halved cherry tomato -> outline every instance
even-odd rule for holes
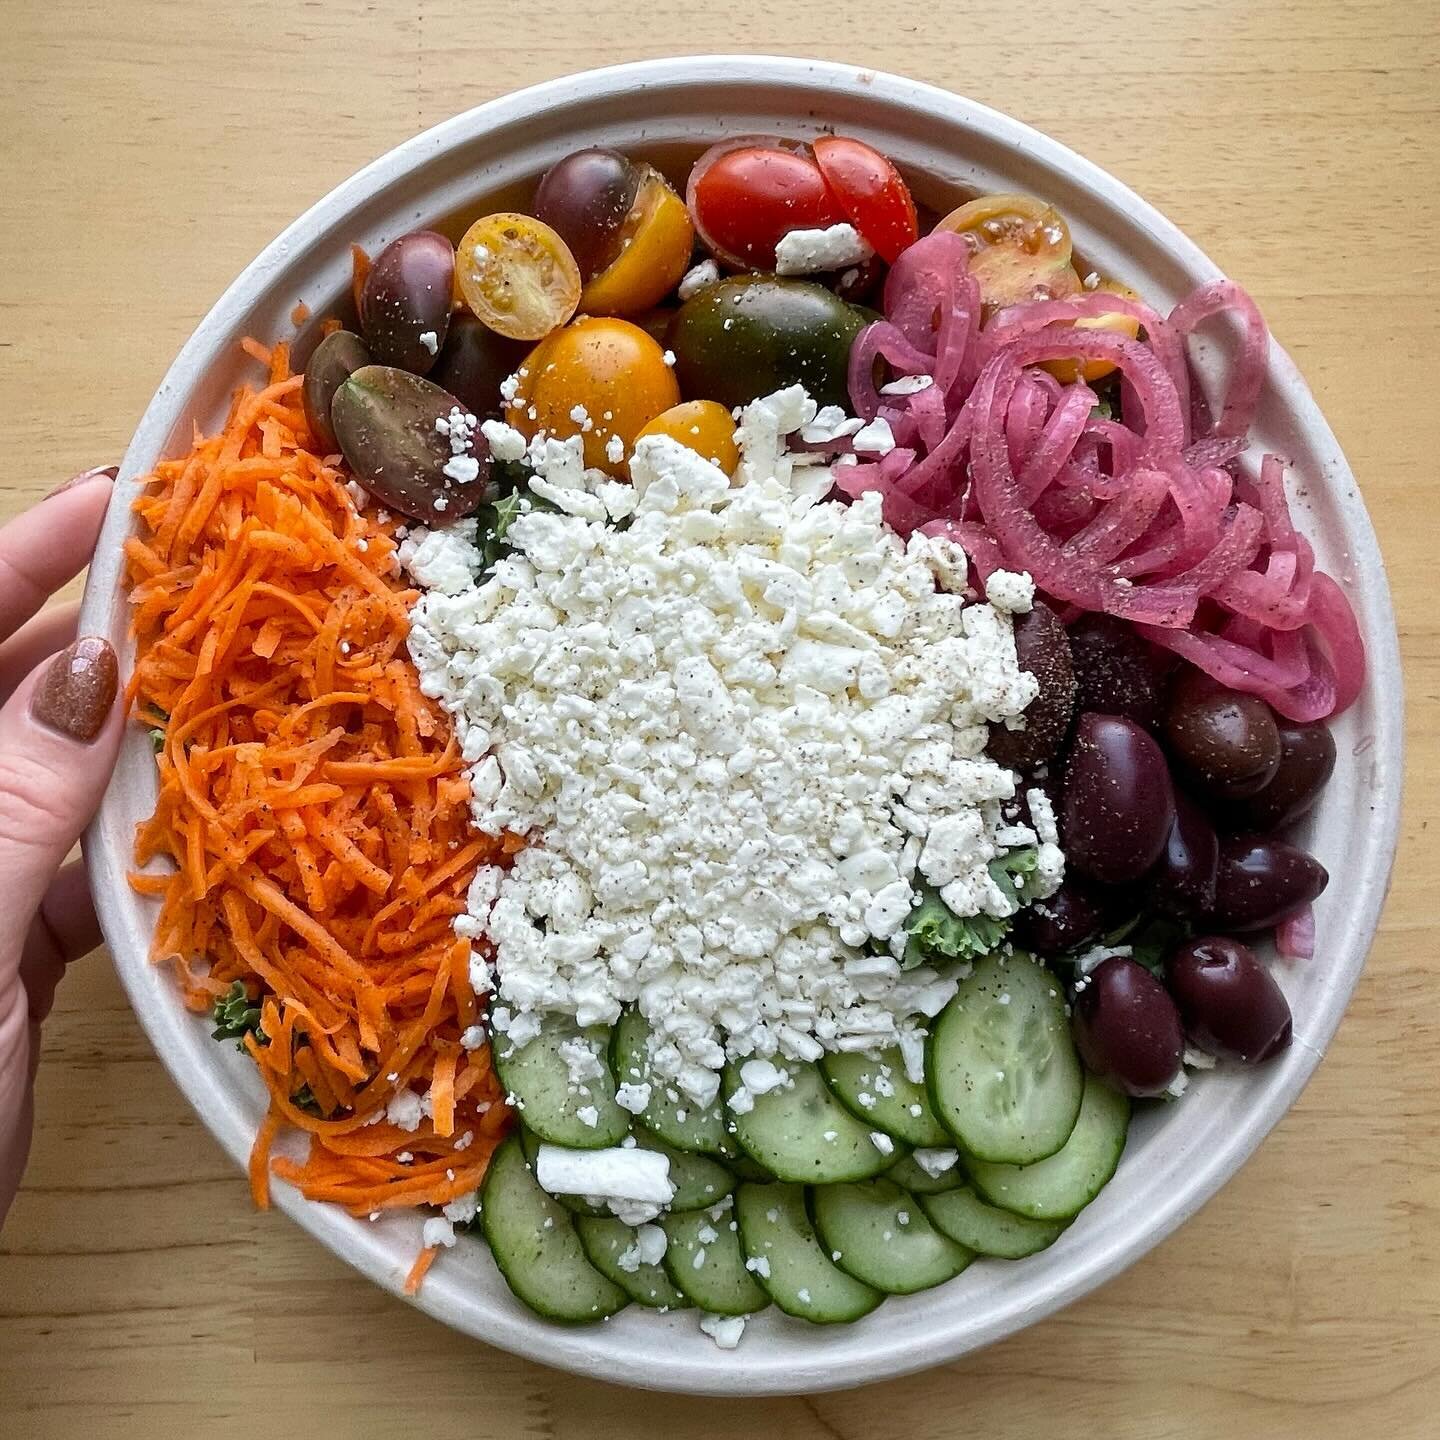
[[[732,474],[740,461],[735,439],[736,426],[729,410],[716,401],[698,400],[685,402],[667,409],[644,426],[636,438],[651,435],[668,436],[715,464],[728,474]]]
[[[673,291],[690,263],[695,235],[686,205],[660,173],[645,165],[638,193],[620,233],[618,252],[613,260],[583,287],[580,304],[585,313],[601,315],[636,315],[650,309]]]
[[[1094,381],[1111,373],[1115,367],[1112,362],[1102,359],[1092,359],[1082,363],[1077,358],[1065,357],[1040,363],[1043,367],[1063,383],[1072,384],[1077,380]],[[1074,321],[1075,328],[1099,330],[1121,334],[1133,339],[1138,337],[1141,323],[1133,316],[1118,311]],[[1091,293],[1108,293],[1138,302],[1141,298],[1134,290],[1117,281],[1101,281]]]
[[[999,194],[981,197],[956,209],[938,223],[935,229],[952,231],[966,237],[972,246],[971,271],[979,279],[983,303],[993,308],[1035,299],[1059,298],[1077,293],[1081,284],[1071,264],[1072,248],[1070,232],[1059,212],[1044,202],[1025,195]]]
[[[906,184],[891,161],[868,144],[850,137],[822,136],[811,143],[816,162],[845,216],[884,259],[892,264],[918,237],[919,229],[915,204]]]
[[[700,237],[716,258],[736,269],[773,270],[777,242],[791,230],[826,228],[846,218],[814,159],[802,148],[759,137],[723,142],[705,153],[693,168],[687,190],[688,208]]]
[[[575,312],[580,298],[581,278],[577,263],[563,240],[552,228],[531,216],[503,211],[474,221],[456,251],[456,280],[466,305],[486,325],[507,338],[536,341],[567,322]]]

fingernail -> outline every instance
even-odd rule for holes
[[[51,661],[32,697],[31,714],[38,721],[53,730],[86,743],[93,741],[102,728],[114,704],[118,689],[118,663],[114,650],[106,640],[98,637],[81,637]]]
[[[111,465],[93,468],[72,477],[51,491],[45,498],[52,498],[71,489],[90,482],[102,476],[106,476],[112,480],[116,479],[118,474],[118,466]]]

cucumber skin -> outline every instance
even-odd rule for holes
[[[692,1308],[692,1303],[673,1283],[661,1264],[652,1266],[643,1266],[633,1273],[610,1267],[604,1258],[605,1249],[617,1226],[633,1237],[634,1229],[613,1218],[598,1218],[580,1217],[576,1222],[575,1227],[586,1256],[600,1273],[627,1293],[633,1302],[647,1309],[675,1310]],[[657,1299],[645,1291],[648,1277],[642,1278],[647,1270],[657,1272],[658,1281],[668,1288],[669,1294]]]
[[[888,1134],[900,1144],[924,1148],[937,1148],[951,1144],[951,1136],[935,1114],[927,1083],[917,1086],[924,1111],[920,1117],[905,1115],[899,1123],[885,1124],[884,1120],[862,1106],[847,1093],[847,1082],[836,1074],[840,1065],[851,1063],[857,1058],[840,1052],[831,1052],[819,1062],[822,1076],[837,1100],[856,1118],[871,1128]],[[878,1066],[882,1063],[889,1063],[903,1075],[903,1065],[896,1050],[894,1062],[884,1062],[882,1057],[868,1063]],[[876,1104],[875,1110],[886,1108],[881,1104]]]
[[[1012,1261],[1022,1259],[1048,1248],[1066,1228],[1066,1222],[1036,1220],[988,1204],[970,1186],[962,1185],[951,1191],[919,1197],[922,1209],[935,1227],[957,1243],[974,1250],[979,1255]],[[952,1213],[957,1207],[963,1212],[958,1221]],[[979,1212],[977,1224],[971,1219],[975,1212]]]
[[[963,1158],[948,1170],[937,1177],[930,1176],[920,1168],[912,1155],[907,1155],[897,1161],[882,1175],[917,1197],[944,1193],[964,1186],[967,1182]],[[956,1148],[952,1145],[946,1148]]]
[[[635,1120],[638,1125],[674,1149],[685,1152],[723,1157],[725,1145],[725,1114],[718,1097],[710,1109],[697,1119],[692,1119],[687,1111],[687,1121],[681,1122],[674,1118],[675,1106],[661,1097],[657,1107],[653,1093],[651,1102]],[[643,1050],[651,1028],[637,1010],[628,1007],[613,1028],[607,1058],[611,1072],[618,1084],[632,1081],[630,1056],[636,1049]],[[641,1074],[649,1075],[648,1064]],[[661,1083],[652,1079],[652,1086]]]
[[[602,1206],[593,1205],[581,1195],[551,1195],[552,1199],[576,1216],[594,1218],[604,1218],[610,1216],[609,1210]],[[534,1172],[539,1146],[545,1142],[522,1121],[517,1131],[527,1161]]]
[[[555,1126],[545,1116],[544,1107],[535,1104],[515,1106],[527,1127],[547,1142],[572,1148],[587,1149],[604,1148],[618,1143],[629,1130],[629,1117],[614,1099],[615,1083],[608,1045],[597,1046],[597,1053],[605,1072],[602,1079],[590,1082],[596,1091],[586,1103],[595,1105],[599,1120],[595,1127],[584,1126],[575,1116],[573,1127],[563,1115]],[[523,1056],[532,1046],[556,1043],[559,1038],[579,1037],[587,1033],[574,1027],[567,1027],[567,1037],[558,1037],[557,1032],[544,1030],[525,1046],[505,1048],[500,1044],[492,1045],[492,1059],[498,1079],[509,1095],[524,1101]],[[520,1087],[515,1085],[515,1080],[522,1080]]]
[[[769,1297],[744,1265],[745,1253],[737,1231],[730,1231],[728,1227],[734,1218],[733,1206],[726,1206],[718,1218],[706,1211],[695,1211],[666,1215],[661,1218],[669,1243],[663,1262],[666,1272],[677,1289],[696,1305],[710,1313],[731,1316],[748,1315],[764,1309],[769,1303]],[[729,1278],[734,1282],[735,1298],[718,1301],[714,1290],[702,1297],[694,1288],[697,1275],[708,1269],[714,1257],[707,1253],[706,1265],[697,1270],[692,1263],[698,1248],[710,1249],[720,1243],[734,1246],[736,1273]],[[703,1247],[692,1245],[690,1237],[692,1230],[699,1230],[702,1219],[718,1232],[718,1239]]]

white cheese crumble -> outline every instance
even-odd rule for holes
[[[775,268],[776,274],[787,275],[837,271],[866,260],[874,253],[872,248],[851,224],[843,223],[820,229],[796,229],[789,232],[777,243]]]
[[[1027,574],[996,569],[986,582],[986,597],[991,605],[1013,614],[1029,612],[1033,607],[1035,592],[1034,580]]]
[[[887,420],[878,416],[853,434],[852,446],[856,453],[872,454],[883,456],[895,449],[896,443],[893,432]]]
[[[879,393],[886,396],[909,396],[929,388],[934,384],[933,377],[923,374],[899,377],[881,386]]]
[[[719,267],[714,260],[708,258],[698,263],[683,275],[677,287],[677,294],[681,301],[687,300],[703,289],[718,282],[720,275]]]
[[[913,1151],[913,1158],[923,1171],[932,1178],[938,1178],[956,1165],[959,1158],[958,1150],[941,1148],[922,1148]]]
[[[536,1154],[535,1173],[537,1183],[549,1194],[579,1195],[596,1204],[605,1205],[625,1223],[637,1225],[653,1220],[672,1200],[676,1190],[669,1177],[669,1157],[658,1152],[620,1147],[584,1150],[541,1144]]]
[[[438,355],[439,343],[437,332],[432,330],[421,333],[418,338],[420,344],[433,356]]]
[[[746,1316],[725,1316],[707,1313],[700,1318],[699,1328],[713,1339],[719,1349],[730,1350],[737,1348],[745,1328]]]
[[[1037,835],[1001,813],[1015,795],[1014,774],[984,757],[987,722],[1017,718],[1037,692],[1035,678],[1019,669],[1008,615],[937,587],[938,550],[922,536],[903,543],[883,524],[879,495],[829,502],[830,469],[787,451],[787,437],[822,418],[801,388],[795,386],[744,407],[737,432],[742,458],[734,479],[668,436],[645,437],[634,448],[629,486],[584,467],[579,437],[531,443],[532,490],[558,508],[518,515],[507,534],[515,548],[476,583],[481,561],[465,526],[410,536],[401,555],[426,594],[413,611],[410,647],[425,689],[451,713],[469,771],[474,825],[486,835],[511,830],[529,838],[509,869],[481,867],[455,930],[495,945],[493,1029],[523,1044],[547,1013],[607,1025],[632,1001],[652,1024],[655,1075],[701,1105],[713,1099],[725,1059],[816,1060],[827,1050],[871,1051],[899,1043],[909,1072],[919,1066],[925,1022],[946,1004],[958,981],[924,966],[903,972],[904,926],[923,876],[957,914],[1009,915],[1014,902],[989,876],[990,860]],[[479,988],[492,980],[478,952],[472,965]],[[1061,876],[1059,850],[1044,877],[1053,891]]]

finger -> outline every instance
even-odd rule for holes
[[[48,608],[22,626],[10,639],[0,644],[0,706],[6,701],[20,683],[41,661],[67,647],[76,638],[79,609],[79,602],[67,602]]]
[[[113,485],[114,467],[79,475],[0,529],[0,637],[9,636],[40,609],[55,590],[79,573],[91,559]]]
[[[103,942],[83,862],[75,860],[61,869],[50,884],[26,935],[20,963],[20,977],[27,995],[30,1021],[38,1023],[47,1017],[53,1005],[55,991],[68,965],[98,947]]]

